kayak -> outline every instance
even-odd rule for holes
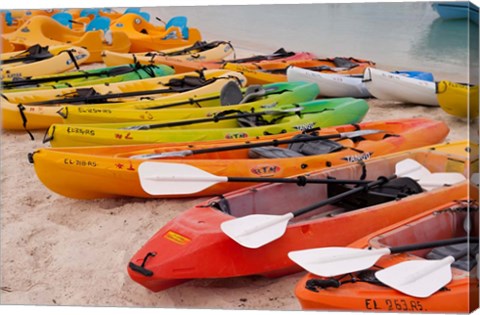
[[[1,65],[1,80],[27,77],[61,73],[72,69],[83,63],[85,63],[89,56],[89,52],[83,48],[79,47],[65,46],[57,46],[43,47],[36,45],[26,50],[18,52],[4,53],[0,55]]]
[[[142,108],[113,108],[106,110],[98,109],[94,106],[84,106],[68,105],[61,108],[58,113],[62,116],[64,124],[85,124],[142,121],[177,120],[209,117],[227,111],[257,112],[276,106],[309,101],[314,100],[319,91],[315,84],[303,82],[283,82],[256,87],[251,93],[251,87],[248,91],[245,89],[241,90],[236,83],[233,83],[238,91],[231,91],[230,84],[223,87],[221,91],[212,93],[195,98],[165,102],[156,102],[149,108],[142,104]]]
[[[348,74],[352,75],[357,74],[362,74],[366,67],[371,67],[376,64],[371,61],[352,58],[335,57],[334,58],[307,60],[270,61],[267,61],[260,63],[238,64],[234,63],[226,63],[222,68],[243,73],[247,79],[248,84],[265,84],[277,82],[283,82],[287,81],[287,77],[286,72],[288,67],[293,66],[308,69],[325,73]]]
[[[414,104],[430,106],[439,106],[436,94],[435,93],[435,83],[413,78],[410,78],[373,68],[366,68],[364,75],[364,83],[369,93],[376,98],[381,100],[394,101],[410,104]]]
[[[159,54],[146,58],[139,57],[137,54],[114,53],[116,52],[105,51],[103,55],[103,61],[106,65],[111,66],[134,62],[135,61],[145,65],[154,64],[161,64],[173,67],[177,73],[190,72],[205,69],[217,69],[222,68],[225,63],[232,63],[239,64],[256,62],[260,63],[274,60],[279,62],[293,60],[310,60],[316,58],[313,54],[306,52],[288,52],[282,49],[280,49],[270,55],[255,55],[250,57],[221,61],[213,62],[197,61],[179,60],[178,56],[163,56]]]
[[[113,31],[122,32],[127,35],[131,43],[130,52],[136,53],[141,52],[155,51],[160,50],[191,45],[202,39],[199,29],[187,27],[187,21],[186,17],[174,17],[164,26],[156,26],[150,23],[141,16],[134,13],[127,13],[115,20],[109,28]]]
[[[479,25],[479,9],[475,4],[468,2],[452,1],[447,2],[433,3],[432,8],[439,14],[440,18],[445,20],[466,19],[471,19],[469,20]]]
[[[478,244],[472,244],[472,253],[458,260],[446,271],[453,274],[453,279],[442,289],[429,296],[421,298],[405,294],[381,283],[375,276],[376,271],[407,262],[421,262],[425,259],[438,260],[454,254],[468,246],[466,242],[454,245],[438,247],[390,255],[385,255],[375,262],[375,266],[340,276],[324,278],[309,273],[300,280],[295,288],[295,294],[303,310],[316,310],[400,312],[466,313],[473,311],[471,305],[478,305],[478,279],[475,274],[470,268],[474,268],[477,263],[475,256],[478,252]],[[369,248],[376,249],[437,241],[468,236],[463,227],[467,219],[478,223],[478,201],[469,202],[466,194],[458,201],[454,201],[438,207],[433,207],[422,213],[361,238],[347,247],[352,248]],[[340,285],[337,287],[328,286],[329,282]],[[478,237],[478,228],[474,235]]]
[[[288,81],[303,81],[316,83],[318,85],[320,92],[319,96],[332,97],[353,97],[364,98],[371,97],[363,81],[363,75],[358,76],[354,76],[325,73],[310,70],[292,66],[287,68],[287,77]],[[415,71],[396,71],[392,73],[433,82],[433,75],[430,73]]]
[[[16,46],[27,48],[36,45],[48,46],[57,45],[69,45],[78,47],[82,47],[90,52],[86,63],[102,62],[101,54],[103,50],[108,50],[126,53],[130,48],[130,41],[125,33],[117,31],[111,31],[111,38],[106,38],[104,32],[100,30],[81,32],[76,31],[64,26],[52,18],[47,16],[38,15],[31,18],[13,32],[1,35],[6,39]]]
[[[464,118],[474,118],[478,116],[479,110],[478,106],[479,102],[479,92],[478,85],[474,86],[446,81],[439,81],[436,86],[436,94],[440,107],[447,113],[454,116]]]
[[[55,192],[70,198],[87,199],[127,196],[146,198],[157,197],[144,191],[140,185],[138,170],[140,164],[145,161],[154,161],[176,163],[182,163],[196,167],[219,176],[243,176],[255,178],[270,177],[274,178],[292,176],[297,174],[369,159],[375,157],[423,146],[436,144],[444,140],[450,130],[444,122],[420,118],[372,122],[367,122],[358,124],[325,128],[319,131],[319,136],[359,130],[382,130],[386,132],[357,139],[345,139],[337,141],[343,149],[332,152],[328,150],[308,155],[273,159],[265,156],[254,158],[249,155],[249,148],[193,154],[179,154],[171,156],[172,152],[179,152],[214,149],[221,147],[254,144],[262,144],[262,148],[269,148],[271,141],[291,140],[301,132],[241,139],[228,139],[204,142],[170,143],[120,146],[56,148],[44,148],[34,151],[32,160],[38,177],[46,187]],[[216,184],[205,190],[186,197],[215,195],[252,185],[252,183],[229,182]],[[277,147],[288,149],[286,143]],[[165,197],[185,197],[179,194]],[[168,153],[168,157],[161,156]]]
[[[339,184],[308,184],[301,186],[283,183],[263,184],[233,192],[204,201],[185,211],[166,224],[139,249],[130,260],[127,271],[134,281],[155,292],[166,289],[192,279],[205,278],[227,278],[254,275],[277,277],[296,272],[302,269],[286,256],[291,251],[318,247],[347,245],[363,236],[454,199],[466,196],[467,180],[452,185],[439,187],[422,193],[421,187],[405,185],[404,195],[398,199],[399,194],[391,192],[388,197],[373,200],[365,187],[349,188]],[[391,177],[398,163],[408,158],[415,163],[419,163],[429,170],[448,171],[451,159],[457,162],[464,175],[468,172],[468,159],[465,150],[467,142],[456,143],[459,155],[449,155],[442,152],[442,145],[431,148],[423,148],[380,157],[368,161],[330,168],[308,174],[308,180],[323,179],[352,180],[363,179],[375,181],[382,176]],[[261,224],[273,218],[284,225],[276,240],[266,239],[273,232]],[[226,233],[234,226],[243,223],[250,223],[243,233],[237,236]],[[306,210],[309,206],[313,212],[296,218],[289,224],[285,220],[301,210]],[[242,241],[241,237],[249,241],[263,240],[267,243],[252,247]],[[359,191],[364,191],[355,197],[346,198]],[[400,178],[401,182],[417,183]],[[272,228],[277,229],[276,223],[271,222]],[[249,216],[252,214],[263,214],[263,216]],[[339,191],[349,192],[340,196]],[[327,203],[325,207],[316,206]],[[253,218],[258,223],[251,223]]]
[[[368,111],[368,104],[362,100],[350,98],[326,100],[319,100],[283,106],[279,108],[268,108],[261,112],[249,113],[225,112],[220,120],[220,116],[210,117],[208,122],[192,123],[188,120],[111,123],[83,124],[52,124],[45,134],[44,143],[49,142],[52,147],[90,146],[107,145],[140,144],[163,142],[172,142],[203,141],[236,138],[244,138],[272,134],[326,127],[344,124],[360,122]]]
[[[68,88],[37,91],[33,94],[29,92],[7,92],[2,94],[1,106],[2,112],[2,124],[4,129],[20,130],[25,128],[32,129],[44,129],[56,122],[61,124],[62,118],[57,112],[63,106],[69,104],[91,104],[98,109],[105,109],[125,106],[150,107],[158,101],[173,101],[193,98],[218,91],[231,80],[241,84],[245,83],[245,79],[241,74],[225,70],[209,70],[199,73],[187,73],[168,76],[123,82],[102,84],[75,88]]]
[[[233,53],[234,51],[232,44],[226,41],[217,41],[209,42],[199,41],[192,45],[164,50],[139,53],[117,53],[105,52],[103,59],[104,63],[109,64],[115,64],[134,63],[138,62],[141,64],[161,64],[162,59],[161,57],[169,57],[174,58],[180,61],[203,62],[212,61],[219,61]],[[156,57],[160,57],[157,61]]]
[[[158,65],[143,66],[136,64],[129,64],[120,66],[99,68],[44,76],[32,76],[16,78],[15,80],[9,79],[1,81],[4,90],[11,92],[28,91],[44,89],[56,89],[81,86],[90,85],[121,82],[143,79],[147,78],[165,76],[174,74],[174,70],[168,66]]]

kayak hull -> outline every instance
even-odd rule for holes
[[[307,130],[319,127],[319,128],[351,123],[357,123],[361,121],[368,111],[368,104],[362,100],[350,98],[319,100],[289,105],[290,110],[301,109],[298,113],[262,115],[262,119],[269,123],[264,125],[260,124],[250,127],[242,127],[238,124],[237,119],[229,119],[190,125],[184,125],[171,127],[153,128],[145,130],[134,130],[131,126],[164,124],[168,121],[136,122],[74,125],[60,124],[53,124],[47,131],[45,139],[54,147],[136,144],[167,142],[189,142],[252,137],[273,134],[278,134],[300,130]],[[275,107],[267,109],[275,111]]]
[[[388,101],[395,101],[409,104],[431,106],[439,106],[435,91],[435,83],[423,80],[412,78],[372,68],[366,68],[364,75],[364,82],[367,89],[371,95],[378,99]]]
[[[52,148],[39,149],[33,155],[34,166],[38,177],[46,187],[57,193],[71,198],[88,199],[127,196],[147,198],[156,198],[142,190],[139,180],[138,167],[142,161],[155,161],[154,157],[142,160],[131,158],[140,155],[149,155],[175,151],[204,149],[214,147],[266,141],[289,139],[298,133],[269,136],[264,136],[257,139],[235,139],[198,143],[176,143],[98,147]],[[368,159],[387,154],[438,143],[444,140],[450,130],[444,122],[422,119],[408,119],[404,120],[377,122],[370,122],[322,129],[320,135],[366,129],[385,130],[390,134],[399,135],[383,138],[384,134],[365,136],[365,141],[354,143],[350,140],[342,140],[340,144],[351,148],[327,154],[297,158],[269,159],[248,159],[248,150],[236,150],[174,158],[157,159],[161,162],[186,163],[218,176],[275,177],[285,177],[329,167],[342,165]],[[237,183],[230,182],[215,185],[210,188],[192,195],[165,196],[168,197],[183,197],[215,195],[252,185],[252,183]]]
[[[465,118],[469,117],[472,119],[478,116],[479,110],[479,91],[478,86],[471,86],[455,83],[448,81],[439,81],[436,86],[437,99],[440,106],[445,112],[456,117]]]
[[[199,118],[206,118],[226,111],[235,110],[246,112],[257,112],[278,106],[310,101],[314,99],[318,93],[317,85],[301,82],[293,83],[281,83],[266,85],[262,87],[266,94],[251,101],[247,101],[241,104],[224,106],[221,105],[221,91],[184,100],[156,102],[149,109],[144,103],[141,108],[112,108],[108,110],[101,110],[88,106],[79,106],[71,105],[65,106],[60,110],[64,124],[81,124],[104,123],[125,122],[142,121],[147,122],[151,121],[180,120]]]
[[[441,290],[426,298],[417,298],[406,295],[391,288],[367,281],[341,284],[339,288],[317,289],[311,286],[315,279],[322,280],[326,279],[309,273],[298,282],[295,289],[295,294],[303,310],[341,310],[358,311],[429,312],[445,312],[466,313],[472,311],[478,306],[478,280],[473,273],[471,276],[467,270],[452,267],[453,279],[450,283],[446,285],[447,290]],[[475,203],[468,204],[464,201],[456,201],[434,208],[393,225],[361,238],[348,246],[352,248],[380,248],[428,242],[458,237],[466,236],[463,228],[463,224],[467,216],[471,216],[472,220],[477,226],[472,227],[472,231],[478,231],[478,202],[475,209]],[[372,273],[379,268],[383,268],[407,261],[423,259],[431,249],[427,249],[408,253],[384,256],[377,261],[374,268],[367,269]],[[362,273],[356,272],[353,276],[362,277]],[[465,195],[461,200],[467,200],[469,196]],[[348,277],[344,277],[341,281],[347,281]]]
[[[297,218],[292,220],[281,237],[258,248],[245,248],[224,234],[219,227],[221,223],[235,218],[257,213],[279,215],[301,208],[323,199],[326,192],[326,185],[308,185],[301,187],[289,184],[270,184],[258,185],[253,189],[238,190],[201,203],[179,215],[160,229],[131,259],[128,269],[130,278],[154,292],[168,288],[169,284],[165,279],[229,278],[251,275],[261,275],[275,277],[300,270],[287,256],[289,251],[326,246],[344,246],[370,233],[442,204],[449,200],[465,196],[468,185],[464,182],[364,208],[345,212],[336,206],[323,207],[302,218]],[[358,179],[364,173],[367,179],[375,179],[382,175],[390,176],[396,163],[408,157],[417,160],[432,171],[449,171],[449,158],[462,162],[464,175],[468,170],[466,152],[457,152],[461,155],[451,156],[441,153],[441,146],[434,150],[422,149],[407,151],[366,161],[364,166],[356,163],[311,173],[309,178],[324,178],[328,176],[340,179]],[[141,270],[134,266],[144,266]],[[465,142],[458,146],[464,148]]]
[[[164,90],[166,91],[149,97],[153,100],[141,100],[142,96],[114,99],[112,103],[104,103],[87,105],[100,109],[135,106],[139,108],[143,106],[152,106],[156,101],[165,102],[198,97],[199,95],[208,94],[213,92],[220,91],[222,87],[230,81],[234,81],[241,84],[245,82],[244,77],[240,74],[234,72],[222,70],[209,70],[204,72],[205,80],[214,79],[212,82],[184,92],[172,89],[168,85],[171,80],[183,79],[185,76],[194,77],[200,77],[200,73],[187,73],[161,77],[108,84],[109,83],[82,87],[81,88],[92,88],[97,94],[106,95],[113,93],[126,93],[139,91]],[[3,98],[0,100],[2,113],[2,125],[4,129],[16,130],[20,130],[24,129],[24,121],[22,116],[19,112],[18,104],[22,104],[24,108],[23,112],[26,119],[26,127],[31,130],[36,129],[45,129],[55,123],[62,123],[61,117],[58,113],[62,106],[69,104],[68,95],[77,94],[77,88],[64,88],[58,89],[37,91],[33,94],[30,92],[7,92],[2,94]],[[50,105],[29,105],[27,103],[47,101],[58,99],[65,99],[65,103]],[[188,104],[184,106],[192,106]]]

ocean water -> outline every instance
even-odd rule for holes
[[[177,15],[187,15],[189,26],[198,28],[206,35],[208,40],[231,40],[233,45],[265,53],[270,53],[281,47],[288,50],[313,52],[322,57],[344,56],[373,60],[379,65],[386,65],[397,70],[406,69],[437,72],[468,80],[469,41],[475,40],[478,48],[478,26],[467,20],[441,20],[429,2],[400,2],[398,3],[359,3],[329,4],[323,3],[309,4],[274,5],[216,6],[178,7],[160,7],[143,9],[152,14],[152,21],[155,16],[165,20]]]

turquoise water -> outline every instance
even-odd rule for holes
[[[296,51],[311,51],[322,57],[348,56],[372,60],[381,65],[387,65],[399,69],[411,69],[427,71],[436,71],[461,77],[467,74],[469,50],[469,42],[468,29],[477,31],[471,35],[478,40],[478,26],[466,20],[455,20],[449,21],[441,20],[428,2],[394,3],[301,4],[293,5],[208,6],[188,7],[164,7],[145,9],[164,20],[177,15],[187,15],[190,26],[198,28],[206,34],[208,40],[232,40],[233,45],[266,53],[271,52],[281,47]]]

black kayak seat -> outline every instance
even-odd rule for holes
[[[330,140],[326,139],[327,140],[320,140],[303,142],[299,142],[290,144],[288,148],[295,151],[307,156],[314,155],[326,154],[339,151],[344,148],[341,144],[335,141]],[[302,138],[306,139],[314,137],[314,136],[307,134],[301,134],[296,136],[291,139],[302,139]]]
[[[278,158],[300,157],[303,156],[303,155],[295,151],[289,149],[277,147],[269,146],[264,147],[252,148],[251,148],[248,153],[248,157],[252,159],[267,158],[273,159]]]
[[[448,256],[453,256],[467,250],[470,244],[470,253],[456,260],[451,266],[465,271],[469,271],[476,266],[477,262],[475,256],[478,252],[480,246],[476,243],[463,243],[435,248],[429,252],[426,256],[427,259],[434,260],[439,260]]]
[[[317,140],[314,141],[295,143],[290,144],[288,148],[282,148],[270,146],[258,148],[252,148],[249,153],[249,158],[280,158],[291,157],[306,156],[327,154],[341,150],[343,147],[342,145],[334,141],[328,140]],[[312,135],[302,134],[293,137],[293,139],[304,138],[308,138]]]

